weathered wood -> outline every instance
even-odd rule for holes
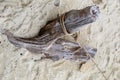
[[[58,59],[65,58],[65,56],[58,56],[61,55],[65,55],[70,54],[69,55],[73,54],[72,56],[68,56],[75,60],[75,54],[72,53],[75,51],[73,51],[69,53],[65,51],[64,51],[65,53],[66,54],[62,54],[62,50],[58,47],[57,46],[56,42],[63,42],[65,41],[57,40],[60,38],[65,35],[66,35],[65,31],[63,29],[65,28],[67,32],[67,33],[71,34],[80,30],[78,29],[84,25],[94,22],[97,18],[99,14],[99,8],[96,6],[89,6],[81,10],[72,10],[60,16],[60,17],[53,20],[49,22],[41,29],[39,34],[36,36],[32,38],[22,38],[13,36],[9,31],[5,31],[5,33],[7,36],[9,41],[16,46],[21,47],[23,47],[29,50],[30,51],[37,53],[40,53],[40,51],[47,52],[47,56],[49,53],[49,56],[56,56],[54,55],[50,52],[50,48],[51,48],[55,51],[56,51],[56,55],[60,58]],[[78,59],[81,57],[76,56],[76,59]],[[63,19],[64,21],[62,22],[59,20]],[[64,26],[64,27],[60,25],[63,24]],[[54,44],[54,46],[53,46],[50,44]],[[58,51],[54,50],[57,49],[58,49]],[[80,50],[82,51],[83,50],[84,52],[84,49]],[[58,45],[62,47],[60,44]],[[74,45],[70,45],[68,46],[72,46]],[[70,42],[71,44],[73,43],[71,42]],[[79,53],[82,54],[82,52]],[[64,45],[63,48],[64,49]],[[70,50],[69,48],[68,50]],[[55,48],[56,47],[58,48]]]

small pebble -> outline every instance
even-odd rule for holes
[[[54,5],[58,7],[60,4],[60,0],[55,0]]]
[[[23,55],[21,52],[20,55]]]

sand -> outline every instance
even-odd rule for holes
[[[42,55],[41,54],[37,54],[31,53],[25,49],[16,47],[9,42],[6,37],[6,36],[0,33],[0,80],[120,80],[120,1],[118,0],[60,0],[60,6],[58,7],[54,6],[54,1],[56,0],[0,0],[0,32],[2,32],[4,28],[9,30],[17,36],[26,38],[36,36],[39,31],[46,23],[48,21],[53,19],[57,17],[58,14],[61,14],[70,10],[75,9],[81,9],[87,6],[91,5],[95,5],[99,6],[101,12],[99,18],[95,23],[89,24],[85,26],[77,33],[77,37],[76,41],[78,41],[82,46],[86,45],[97,48],[99,50],[98,51],[94,58],[90,60],[85,64],[81,66],[80,65],[81,62],[74,62],[66,60],[61,60],[54,62],[50,60],[45,60],[39,61]],[[64,38],[68,38],[67,36]],[[94,63],[95,61],[96,65]]]

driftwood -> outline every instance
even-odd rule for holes
[[[89,58],[86,54],[86,52],[78,43],[72,42],[66,40],[60,39],[63,36],[67,34],[71,34],[76,32],[80,30],[80,26],[81,27],[86,24],[92,23],[92,22],[96,21],[97,18],[99,14],[99,8],[96,6],[89,6],[81,10],[72,10],[51,21],[48,22],[40,31],[38,35],[32,38],[24,38],[16,37],[10,32],[6,30],[5,33],[7,36],[9,41],[13,44],[18,47],[22,47],[27,49],[32,52],[36,53],[40,53],[42,52],[47,56],[44,58],[49,58],[53,60],[58,60],[64,58],[64,59],[73,60],[81,60],[85,61],[89,59]],[[88,53],[89,53],[93,56],[94,56],[97,50],[93,48],[87,47],[86,49]]]

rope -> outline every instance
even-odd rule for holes
[[[94,64],[100,72],[104,78],[106,80],[108,80],[102,71],[98,66],[94,60],[91,56],[87,51],[85,47],[83,47],[87,54],[90,58]],[[65,14],[63,14],[60,18],[60,23],[63,30],[63,31],[66,35],[69,34],[65,26],[64,21]],[[79,46],[81,45],[77,42],[79,45]]]
[[[68,35],[69,34],[65,26],[64,22],[65,14],[63,14],[60,18],[60,24],[65,35]]]

